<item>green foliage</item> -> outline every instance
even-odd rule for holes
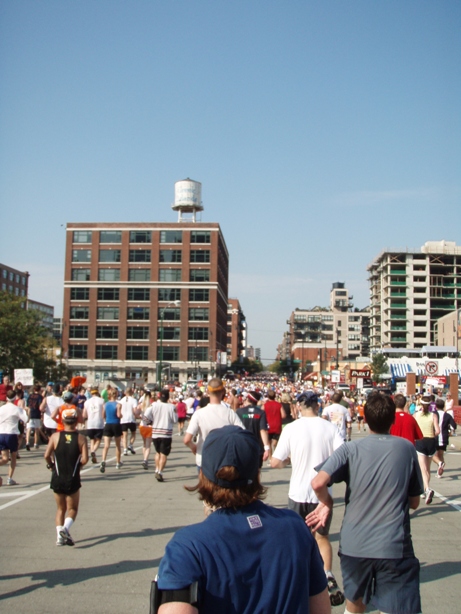
[[[289,375],[295,373],[300,367],[300,363],[292,360],[283,359],[285,360],[278,361],[269,366],[269,370],[280,375]]]
[[[230,369],[236,373],[242,373],[242,371],[248,372],[251,375],[261,372],[265,369],[264,368],[260,361],[250,359],[246,357],[243,357],[234,361],[231,365]]]
[[[42,379],[55,363],[46,357],[44,346],[49,338],[48,332],[40,323],[40,315],[34,311],[29,311],[21,307],[25,299],[8,292],[0,291],[0,369],[12,377],[14,369],[34,368],[34,376],[38,379]]]
[[[388,373],[389,369],[387,363],[387,357],[380,353],[378,353],[373,356],[371,364],[372,374],[373,372],[372,378],[375,383],[378,383],[381,379],[381,375]]]

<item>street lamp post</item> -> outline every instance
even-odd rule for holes
[[[337,328],[336,333],[336,369],[339,369],[339,328]]]
[[[162,385],[163,358],[163,346],[164,326],[163,328],[164,320],[164,312],[169,306],[173,305],[179,307],[181,301],[175,300],[160,308],[160,312],[161,316],[160,321],[160,332],[159,361],[158,370],[159,368],[158,378],[157,378],[160,385]]]

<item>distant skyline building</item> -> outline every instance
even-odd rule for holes
[[[49,332],[53,336],[54,326],[54,307],[31,299],[27,299],[26,305],[28,310],[37,312],[40,317],[41,323]]]
[[[62,343],[69,368],[75,373],[85,375],[89,382],[119,380],[125,382],[142,381],[155,382],[162,370],[162,380],[186,380],[195,378],[199,373],[201,378],[226,368],[229,255],[219,223],[196,222],[195,213],[202,210],[200,183],[187,179],[176,183],[174,210],[179,212],[179,222],[81,223],[67,223],[67,229]]]
[[[435,346],[451,346],[456,348],[459,353],[461,350],[461,308],[447,314],[439,319],[435,324]]]
[[[451,312],[461,307],[461,247],[450,241],[428,241],[419,249],[384,249],[368,266],[370,290],[370,346],[372,353],[380,351],[386,347],[416,349],[435,344],[437,321]]]
[[[247,326],[246,319],[241,306],[239,300],[235,298],[228,298],[227,323],[227,351],[228,359],[232,362],[236,360],[241,356],[245,356],[247,340]]]
[[[334,363],[344,360],[354,361],[369,354],[369,311],[367,307],[361,310],[354,308],[351,295],[343,282],[334,282],[331,287],[329,308],[319,306],[308,309],[295,308],[287,322],[289,329],[284,335],[283,340],[278,349],[278,355],[280,359],[298,361],[304,366],[307,362],[321,364],[321,370],[327,370]]]

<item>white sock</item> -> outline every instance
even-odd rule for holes
[[[56,526],[57,533],[57,537],[60,538],[60,531],[64,529],[64,526]]]
[[[74,521],[72,518],[68,517],[65,520],[64,527],[69,531]]]

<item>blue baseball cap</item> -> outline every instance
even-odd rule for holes
[[[251,484],[259,473],[260,447],[259,442],[253,433],[234,425],[228,425],[221,428],[212,430],[207,437],[203,446],[202,455],[202,464],[201,469],[206,478],[218,485],[225,488],[234,488]],[[217,471],[226,466],[235,467],[240,475],[239,479],[232,481],[216,478]]]

